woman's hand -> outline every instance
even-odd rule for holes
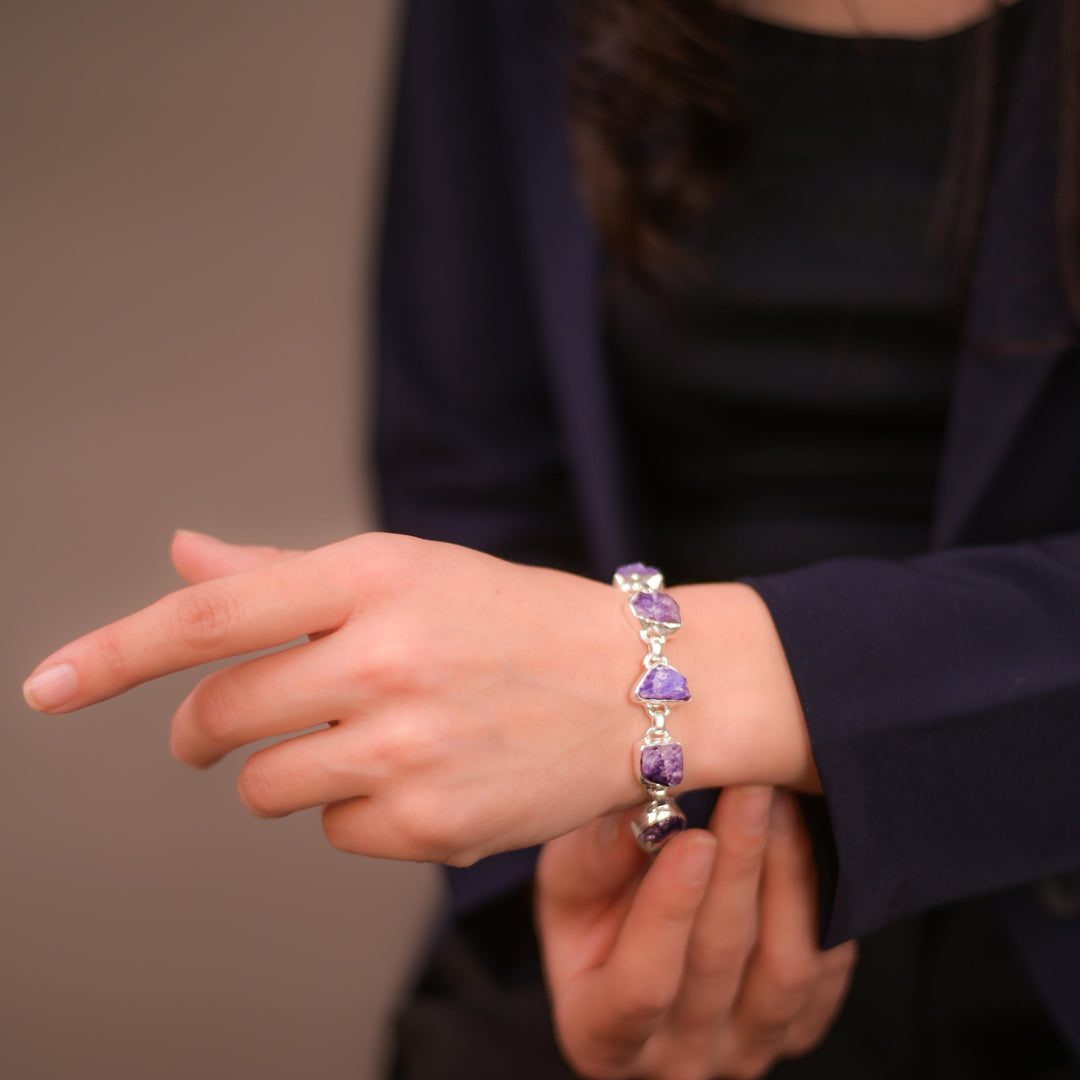
[[[189,532],[174,539],[173,561],[193,585],[64,646],[39,666],[27,685],[28,702],[45,712],[68,712],[182,668],[285,644],[308,635],[312,640],[218,670],[204,678],[173,716],[172,749],[180,760],[203,767],[250,742],[331,724],[252,753],[239,775],[240,794],[247,807],[262,817],[323,805],[326,836],[338,848],[378,856],[466,865],[484,855],[547,840],[599,815],[643,801],[632,758],[643,731],[643,712],[628,699],[642,653],[621,594],[611,586],[557,571],[513,564],[463,547],[389,534],[365,534],[306,553],[239,547]],[[724,779],[763,778],[784,771],[771,748],[804,740],[739,722],[692,665],[682,668],[720,720],[695,730],[693,702],[675,714],[687,755],[686,786],[711,786],[710,764],[722,759]],[[737,622],[750,590],[742,585],[692,586],[727,591],[729,625],[711,628],[733,642],[758,639]],[[698,650],[707,649],[713,610],[692,624]],[[747,684],[724,665],[713,665],[726,688]],[[667,651],[680,664],[678,635]],[[728,731],[721,756],[709,750]],[[719,598],[695,594],[707,607]]]
[[[536,911],[557,1034],[565,1057],[578,1073],[599,1080],[699,1080],[760,1078],[781,1058],[802,1055],[818,1044],[831,1027],[846,996],[857,955],[853,940],[824,952],[817,947],[815,872],[809,840],[793,795],[776,791],[770,816],[770,788],[729,786],[722,792],[707,831],[691,829],[668,842],[641,878],[646,858],[628,835],[621,815],[610,816],[545,845],[538,868]]]

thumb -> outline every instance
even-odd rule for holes
[[[170,553],[173,564],[182,577],[191,585],[254,569],[301,554],[300,551],[264,546],[235,545],[208,535],[188,530],[178,529],[173,536]]]
[[[629,820],[640,808],[636,807],[630,811],[622,810],[598,818],[576,830],[546,843],[541,853],[536,875],[538,906],[573,907],[608,901],[616,896],[639,875],[648,859],[630,833]]]

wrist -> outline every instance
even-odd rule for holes
[[[672,638],[667,651],[672,663],[688,677],[692,700],[673,711],[671,733],[685,745],[684,790],[740,783],[768,784],[813,793],[822,791],[801,706],[780,639],[767,606],[756,590],[742,583],[720,583],[672,587],[667,590],[681,606],[684,629]]]

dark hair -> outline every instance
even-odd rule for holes
[[[677,234],[715,201],[746,142],[747,132],[734,85],[730,49],[732,17],[714,0],[571,0],[571,13],[575,50],[569,85],[569,110],[572,147],[583,200],[615,269],[651,291],[661,291],[691,266],[680,251]],[[952,143],[933,224],[939,236],[951,235],[958,293],[964,292],[983,217],[994,149],[995,111],[998,106],[998,36],[1003,13],[995,0],[995,11],[973,31],[954,123]],[[1060,8],[1059,127],[1060,164],[1057,201],[1058,244],[1064,284],[1072,311],[1080,319],[1080,6],[1072,0],[1046,0]]]

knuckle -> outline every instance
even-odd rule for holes
[[[762,867],[765,847],[765,837],[743,837],[736,839],[724,836],[718,856],[724,867],[726,877],[731,878],[757,877]]]
[[[223,641],[233,621],[235,602],[228,591],[218,585],[191,588],[180,594],[177,605],[177,620],[181,637],[188,645],[202,650],[211,649]]]
[[[388,532],[372,531],[353,538],[356,548],[355,554],[362,570],[368,576],[373,570],[383,580],[395,578],[399,574],[409,571],[410,565],[415,566],[415,558],[422,541],[410,536]]]
[[[775,966],[772,970],[774,988],[778,994],[787,999],[802,999],[809,995],[817,980],[817,969],[802,963],[790,963]]]
[[[729,976],[742,971],[752,947],[752,941],[744,943],[726,942],[688,950],[686,958],[686,967],[688,974],[692,977],[711,980]]]
[[[778,952],[769,948],[767,942],[763,941],[760,947],[760,957],[768,983],[772,989],[774,998],[785,1001],[805,999],[810,993],[820,977],[820,966],[815,957],[798,955],[787,952]]]
[[[619,1027],[634,1031],[639,1031],[655,1024],[662,1019],[667,1010],[669,1002],[665,993],[651,985],[645,984],[625,989],[619,999],[613,1003],[613,1012]]]
[[[458,865],[454,860],[460,857],[461,850],[455,840],[455,831],[447,816],[440,816],[438,812],[431,812],[423,800],[417,800],[402,808],[398,816],[398,826],[406,849],[413,851],[423,860]]]
[[[269,817],[278,816],[280,809],[275,781],[265,762],[256,755],[249,759],[242,768],[238,778],[238,787],[241,799],[250,812],[259,817]]]
[[[404,645],[393,636],[368,646],[361,661],[355,666],[354,677],[361,687],[369,692],[373,689],[383,693],[401,693],[407,690],[411,682],[411,676],[416,664],[415,657],[410,657]]]
[[[127,683],[130,670],[128,658],[116,635],[109,628],[99,631],[97,642],[100,657],[111,678],[120,683]]]
[[[377,752],[392,773],[413,775],[436,768],[451,757],[454,749],[447,724],[426,723],[420,718],[408,719],[399,716],[389,725],[380,738]],[[446,813],[448,808],[442,807],[442,813]]]
[[[235,727],[235,705],[221,678],[214,674],[203,679],[196,687],[192,694],[192,722],[199,734],[215,745],[228,743],[231,734]]]
[[[323,807],[321,819],[321,823],[324,834],[331,846],[344,852],[353,853],[361,852],[350,827],[348,815],[344,813],[342,807],[329,804]]]
[[[414,750],[412,736],[401,721],[397,721],[386,727],[378,736],[377,741],[369,755],[370,762],[376,764],[383,779],[399,778],[404,774],[412,771]]]

